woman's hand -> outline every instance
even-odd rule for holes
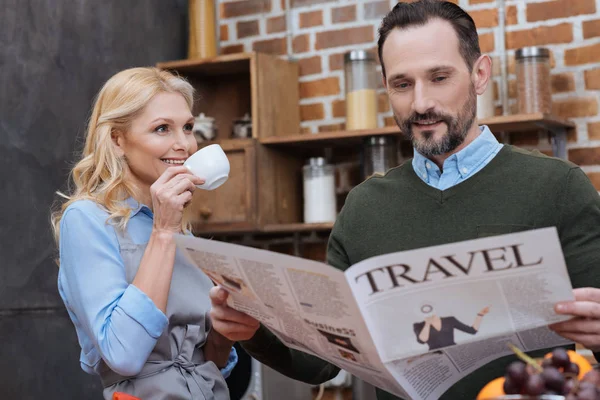
[[[158,231],[162,231],[172,233],[177,233],[181,231],[181,224],[184,207],[191,201],[193,193],[197,185],[203,184],[204,180],[190,173],[186,167],[182,166],[169,167],[156,181],[150,188],[154,218],[154,224],[153,228]]]
[[[483,308],[478,314],[478,315],[482,316],[486,315],[489,311],[489,306],[487,306]]]
[[[548,327],[563,337],[578,343],[595,352],[600,351],[600,289],[596,288],[578,288],[573,290],[575,301],[559,303],[555,306],[555,311],[559,314],[573,316],[569,320],[553,324]]]
[[[213,329],[231,341],[242,341],[251,339],[254,335],[260,326],[260,322],[248,315],[238,311],[232,308],[227,305],[227,300],[229,293],[219,286],[216,286],[210,289],[209,296],[211,301],[212,307],[209,313]]]

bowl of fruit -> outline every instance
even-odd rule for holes
[[[495,379],[485,385],[478,395],[476,400],[600,400],[600,371],[593,368],[591,364],[582,356],[575,351],[556,348],[542,359],[534,359],[528,356],[515,347],[510,346],[520,359],[511,363],[506,369],[504,376]]]

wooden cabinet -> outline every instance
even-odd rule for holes
[[[216,190],[211,191],[197,190],[187,212],[191,213],[194,233],[245,232],[253,232],[265,226],[293,223],[301,221],[301,191],[300,170],[303,162],[300,158],[290,157],[284,152],[264,146],[255,139],[224,140],[219,143],[228,157],[231,166],[229,180]]]
[[[231,231],[252,232],[263,226],[300,222],[301,183],[300,178],[302,159],[290,157],[279,149],[267,148],[260,143],[259,139],[284,135],[298,134],[300,127],[298,75],[298,64],[274,56],[255,52],[222,56],[199,60],[183,60],[158,63],[159,68],[170,70],[187,79],[197,89],[193,114],[203,113],[215,119],[218,131],[215,141],[199,143],[199,147],[218,142],[226,153],[231,165],[230,177],[226,183],[214,191],[197,190],[187,212],[191,213],[195,233],[211,233]],[[233,122],[247,113],[252,117],[252,139],[231,139]]]

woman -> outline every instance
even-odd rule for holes
[[[238,360],[231,342],[210,328],[207,317],[210,307],[208,292],[213,285],[211,280],[176,251],[174,235],[188,230],[184,210],[196,188],[204,180],[190,174],[182,163],[198,149],[192,130],[194,120],[192,115],[193,89],[189,83],[167,72],[152,68],[133,68],[118,73],[107,81],[96,98],[89,124],[82,158],[72,170],[74,192],[52,217],[53,226],[60,250],[59,291],[76,329],[81,349],[80,364],[86,372],[100,375],[104,388],[104,397],[109,400],[114,392],[124,392],[145,400],[164,399],[229,399],[229,393],[224,380]]]

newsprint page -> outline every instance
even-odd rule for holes
[[[378,387],[407,399],[423,400],[436,399],[461,378],[495,359],[510,353],[509,342],[526,351],[570,343],[547,329],[546,325],[567,319],[554,313],[553,306],[558,301],[574,300],[556,228],[534,230],[382,255],[361,261],[343,272],[323,263],[263,250],[178,234],[177,245],[187,258],[230,293],[229,305],[256,318],[289,347],[318,356]]]

